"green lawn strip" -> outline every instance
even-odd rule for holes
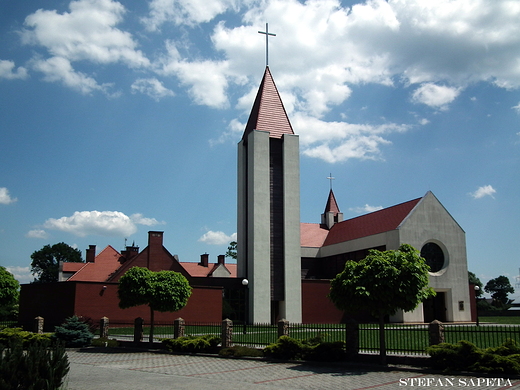
[[[488,323],[507,324],[516,324],[520,325],[520,316],[482,316],[478,318],[481,323]]]

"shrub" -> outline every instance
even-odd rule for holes
[[[203,336],[186,336],[175,339],[163,339],[162,341],[167,347],[170,351],[175,352],[186,352],[190,353],[203,352],[213,352],[221,341],[220,337],[209,335],[205,335]]]
[[[244,356],[253,357],[263,357],[263,351],[258,349],[244,346],[232,346],[234,347],[224,348],[219,351],[219,356],[236,357],[246,357]]]
[[[51,336],[48,334],[39,334],[26,331],[23,331],[22,328],[5,328],[0,331],[0,347],[7,347],[11,342],[20,341],[23,349],[27,349],[31,345],[36,343],[40,343],[46,346],[50,345],[51,340]]]
[[[319,361],[340,361],[346,359],[345,343],[342,341],[336,341],[334,342],[322,342],[313,346],[307,350],[303,358],[304,360]]]
[[[120,346],[119,345],[119,341],[115,339],[103,338],[96,338],[91,341],[91,345],[95,347],[111,347],[111,348]]]
[[[69,362],[64,347],[60,344],[56,344],[50,350],[42,342],[35,342],[30,345],[24,354],[22,340],[18,339],[14,339],[9,344],[9,346],[0,348],[0,389],[48,390],[58,390],[62,385],[65,377],[69,370]]]
[[[53,340],[59,340],[64,342],[66,347],[82,347],[90,345],[91,341],[94,336],[89,330],[88,325],[81,321],[80,317],[74,316],[69,318],[68,318],[62,326],[58,326],[55,328],[55,332],[53,336]]]
[[[302,341],[292,338],[288,336],[281,336],[276,343],[273,343],[264,348],[263,352],[265,356],[279,359],[290,360],[295,360],[302,359],[305,353],[305,350],[309,348],[308,346],[303,344]]]
[[[488,348],[484,350],[467,341],[460,341],[456,344],[444,343],[427,348],[427,351],[430,355],[430,362],[433,368],[440,369],[447,371],[473,371],[494,374],[520,374],[520,348],[514,340],[508,340],[500,346]]]

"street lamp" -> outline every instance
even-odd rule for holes
[[[246,280],[245,277],[242,281],[242,285],[243,285],[245,289],[244,296],[244,319],[243,330],[243,334],[246,334],[247,332],[246,326],[248,315],[247,307],[248,305],[248,287],[247,287],[249,282],[247,278]]]
[[[480,289],[481,288],[477,285],[474,286],[475,294],[475,303],[476,321],[476,326],[479,326],[479,322],[478,307],[478,301],[477,294]]]

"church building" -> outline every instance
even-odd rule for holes
[[[436,319],[443,321],[471,321],[471,316],[465,238],[463,230],[431,192],[422,197],[355,218],[344,220],[331,188],[320,223],[300,223],[299,148],[298,140],[286,113],[269,68],[267,66],[242,138],[238,146],[238,228],[237,232],[238,276],[249,280],[249,320],[253,322],[273,322],[283,317],[293,322],[309,322],[307,299],[311,280],[329,281],[342,271],[346,261],[357,261],[365,258],[370,249],[386,250],[397,249],[404,243],[410,244],[419,250],[430,266],[430,285],[438,294],[410,313],[399,312],[390,320],[398,322],[421,322]],[[325,288],[321,293],[321,305],[327,304]]]

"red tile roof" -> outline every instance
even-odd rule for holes
[[[83,263],[84,266],[68,279],[67,281],[97,281],[99,282],[106,281],[110,275],[118,269],[121,265],[120,261],[121,257],[121,254],[111,246],[109,245],[95,257],[95,262]]]
[[[193,277],[206,277],[211,274],[212,274],[218,263],[210,263],[208,267],[205,267],[196,262],[181,262],[182,267]],[[230,277],[236,277],[237,273],[237,264],[230,264],[226,263],[224,265],[229,272],[231,273]]]
[[[329,231],[321,226],[323,225],[313,223],[300,223],[301,247],[313,247],[315,248],[322,247],[325,240]]]
[[[273,79],[268,66],[265,72],[256,97],[244,132],[243,139],[253,130],[266,131],[270,133],[270,137],[275,138],[282,138],[282,134],[294,134],[293,130]]]
[[[80,270],[81,268],[85,266],[85,263],[81,262],[64,262],[62,268],[63,272],[69,273],[72,272],[76,272]]]
[[[333,225],[323,245],[326,246],[390,231],[396,229],[410,213],[417,204],[423,198],[419,198],[361,216],[337,223]]]

